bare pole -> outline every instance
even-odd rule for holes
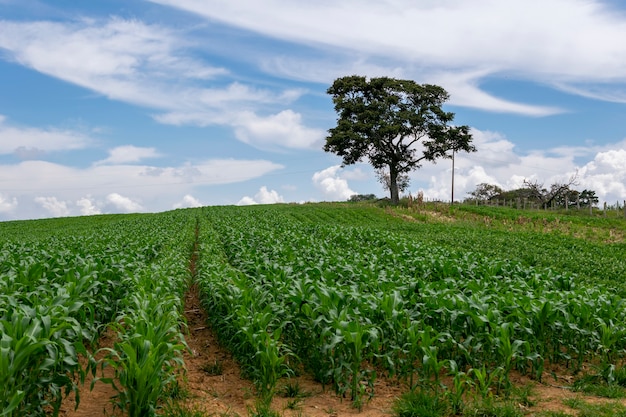
[[[454,189],[455,163],[455,150],[453,147],[452,152],[452,175],[451,194],[451,205],[455,204],[454,203]]]

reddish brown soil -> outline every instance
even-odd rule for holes
[[[80,403],[77,409],[75,399],[72,395],[64,401],[60,411],[60,416],[77,417],[105,416],[113,416],[122,415],[117,409],[115,414],[112,406],[111,399],[116,393],[111,385],[100,382],[96,382],[93,390],[89,390],[93,379],[92,374],[88,374],[83,387],[80,387]],[[114,332],[107,330],[98,341],[101,348],[108,347],[113,347],[115,336]],[[110,367],[104,369],[104,377],[113,377],[113,371]],[[96,355],[96,359],[100,359],[105,355],[102,353]],[[98,367],[97,376],[102,377],[102,371]],[[87,362],[82,360],[83,365]]]
[[[241,377],[239,367],[230,354],[220,347],[212,331],[207,324],[207,317],[201,305],[195,285],[186,296],[185,313],[189,332],[186,339],[191,351],[184,356],[187,370],[184,385],[189,392],[188,398],[180,401],[182,405],[191,409],[203,410],[207,415],[220,416],[249,416],[249,410],[254,409],[256,399],[252,382]],[[378,380],[374,398],[365,404],[360,412],[353,407],[350,400],[338,398],[329,387],[325,390],[309,376],[304,375],[279,384],[279,389],[288,383],[295,384],[296,380],[302,391],[308,395],[298,399],[284,398],[277,394],[271,407],[285,417],[299,416],[320,417],[356,415],[366,417],[379,417],[391,415],[391,410],[394,400],[407,389],[394,381],[386,380]],[[519,405],[529,417],[546,411],[559,411],[576,416],[575,411],[564,405],[563,400],[570,398],[583,397],[586,402],[595,402],[613,401],[571,392],[565,387],[571,383],[571,377],[561,377],[556,381],[547,373],[542,384],[518,375],[512,378],[515,385],[522,386],[533,385],[531,398],[534,402],[533,406]],[[122,415],[118,410],[115,415],[109,399],[115,394],[110,386],[103,383],[97,383],[93,391],[89,391],[89,380],[81,393],[81,402],[77,411],[73,411],[74,403],[70,397],[64,404],[61,415],[70,417]],[[217,361],[222,365],[222,375],[210,376],[205,369]],[[105,334],[101,342],[105,346],[112,345],[111,334]]]

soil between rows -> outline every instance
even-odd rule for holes
[[[186,377],[182,384],[189,392],[188,397],[180,401],[187,407],[203,411],[206,415],[231,416],[247,416],[254,408],[256,401],[253,384],[248,380],[241,377],[241,369],[229,353],[221,347],[207,322],[207,315],[202,306],[197,287],[193,284],[185,297],[185,313],[188,329],[186,340],[191,352],[185,353]],[[298,384],[306,396],[297,401],[295,408],[287,408],[292,399],[275,395],[272,408],[285,417],[300,416],[319,417],[350,416],[374,417],[391,416],[393,403],[407,388],[390,379],[379,379],[376,384],[375,396],[359,410],[355,409],[349,399],[342,399],[335,395],[330,387],[323,388],[307,374],[279,383],[279,389],[287,383]],[[536,405],[529,407],[520,406],[528,416],[547,411],[564,412],[575,416],[576,412],[562,403],[565,399],[581,397],[587,402],[596,403],[615,401],[573,392],[565,388],[572,379],[564,375],[554,383],[538,383],[524,376],[512,375],[512,382],[518,386],[532,385],[532,399]],[[74,410],[75,401],[71,396],[65,400],[61,410],[62,417],[120,416],[124,415],[118,410],[113,410],[111,399],[115,392],[110,385],[98,382],[90,392],[91,377],[81,390],[81,401],[78,410]],[[114,335],[107,331],[100,340],[100,347],[111,347],[114,342]],[[211,375],[206,372],[207,367],[218,362],[221,366],[221,375]],[[554,381],[553,375],[545,374],[544,381]],[[111,368],[105,368],[106,376],[110,377]],[[626,407],[626,400],[621,401]]]

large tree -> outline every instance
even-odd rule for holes
[[[367,79],[366,77],[353,75],[336,79],[333,84],[327,91],[333,98],[334,108],[338,115],[337,126],[329,130],[324,150],[343,157],[343,166],[353,164],[367,158],[372,166],[378,170],[388,170],[389,186],[392,203],[397,204],[399,200],[398,180],[400,176],[420,167],[424,161],[434,161],[439,158],[451,158],[455,152],[463,151],[472,152],[476,150],[472,143],[472,137],[467,126],[452,126],[454,113],[444,111],[442,107],[449,97],[448,93],[440,86],[425,84],[385,77]]]

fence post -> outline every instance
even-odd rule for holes
[[[567,194],[565,196],[565,210],[568,211],[569,206],[569,202]]]
[[[580,210],[580,197],[578,193],[577,195],[576,202],[577,210]]]
[[[624,218],[626,218],[626,200],[624,200],[624,208],[623,206],[624,212]]]
[[[604,217],[608,216],[607,215],[607,204],[605,200],[604,205]]]

